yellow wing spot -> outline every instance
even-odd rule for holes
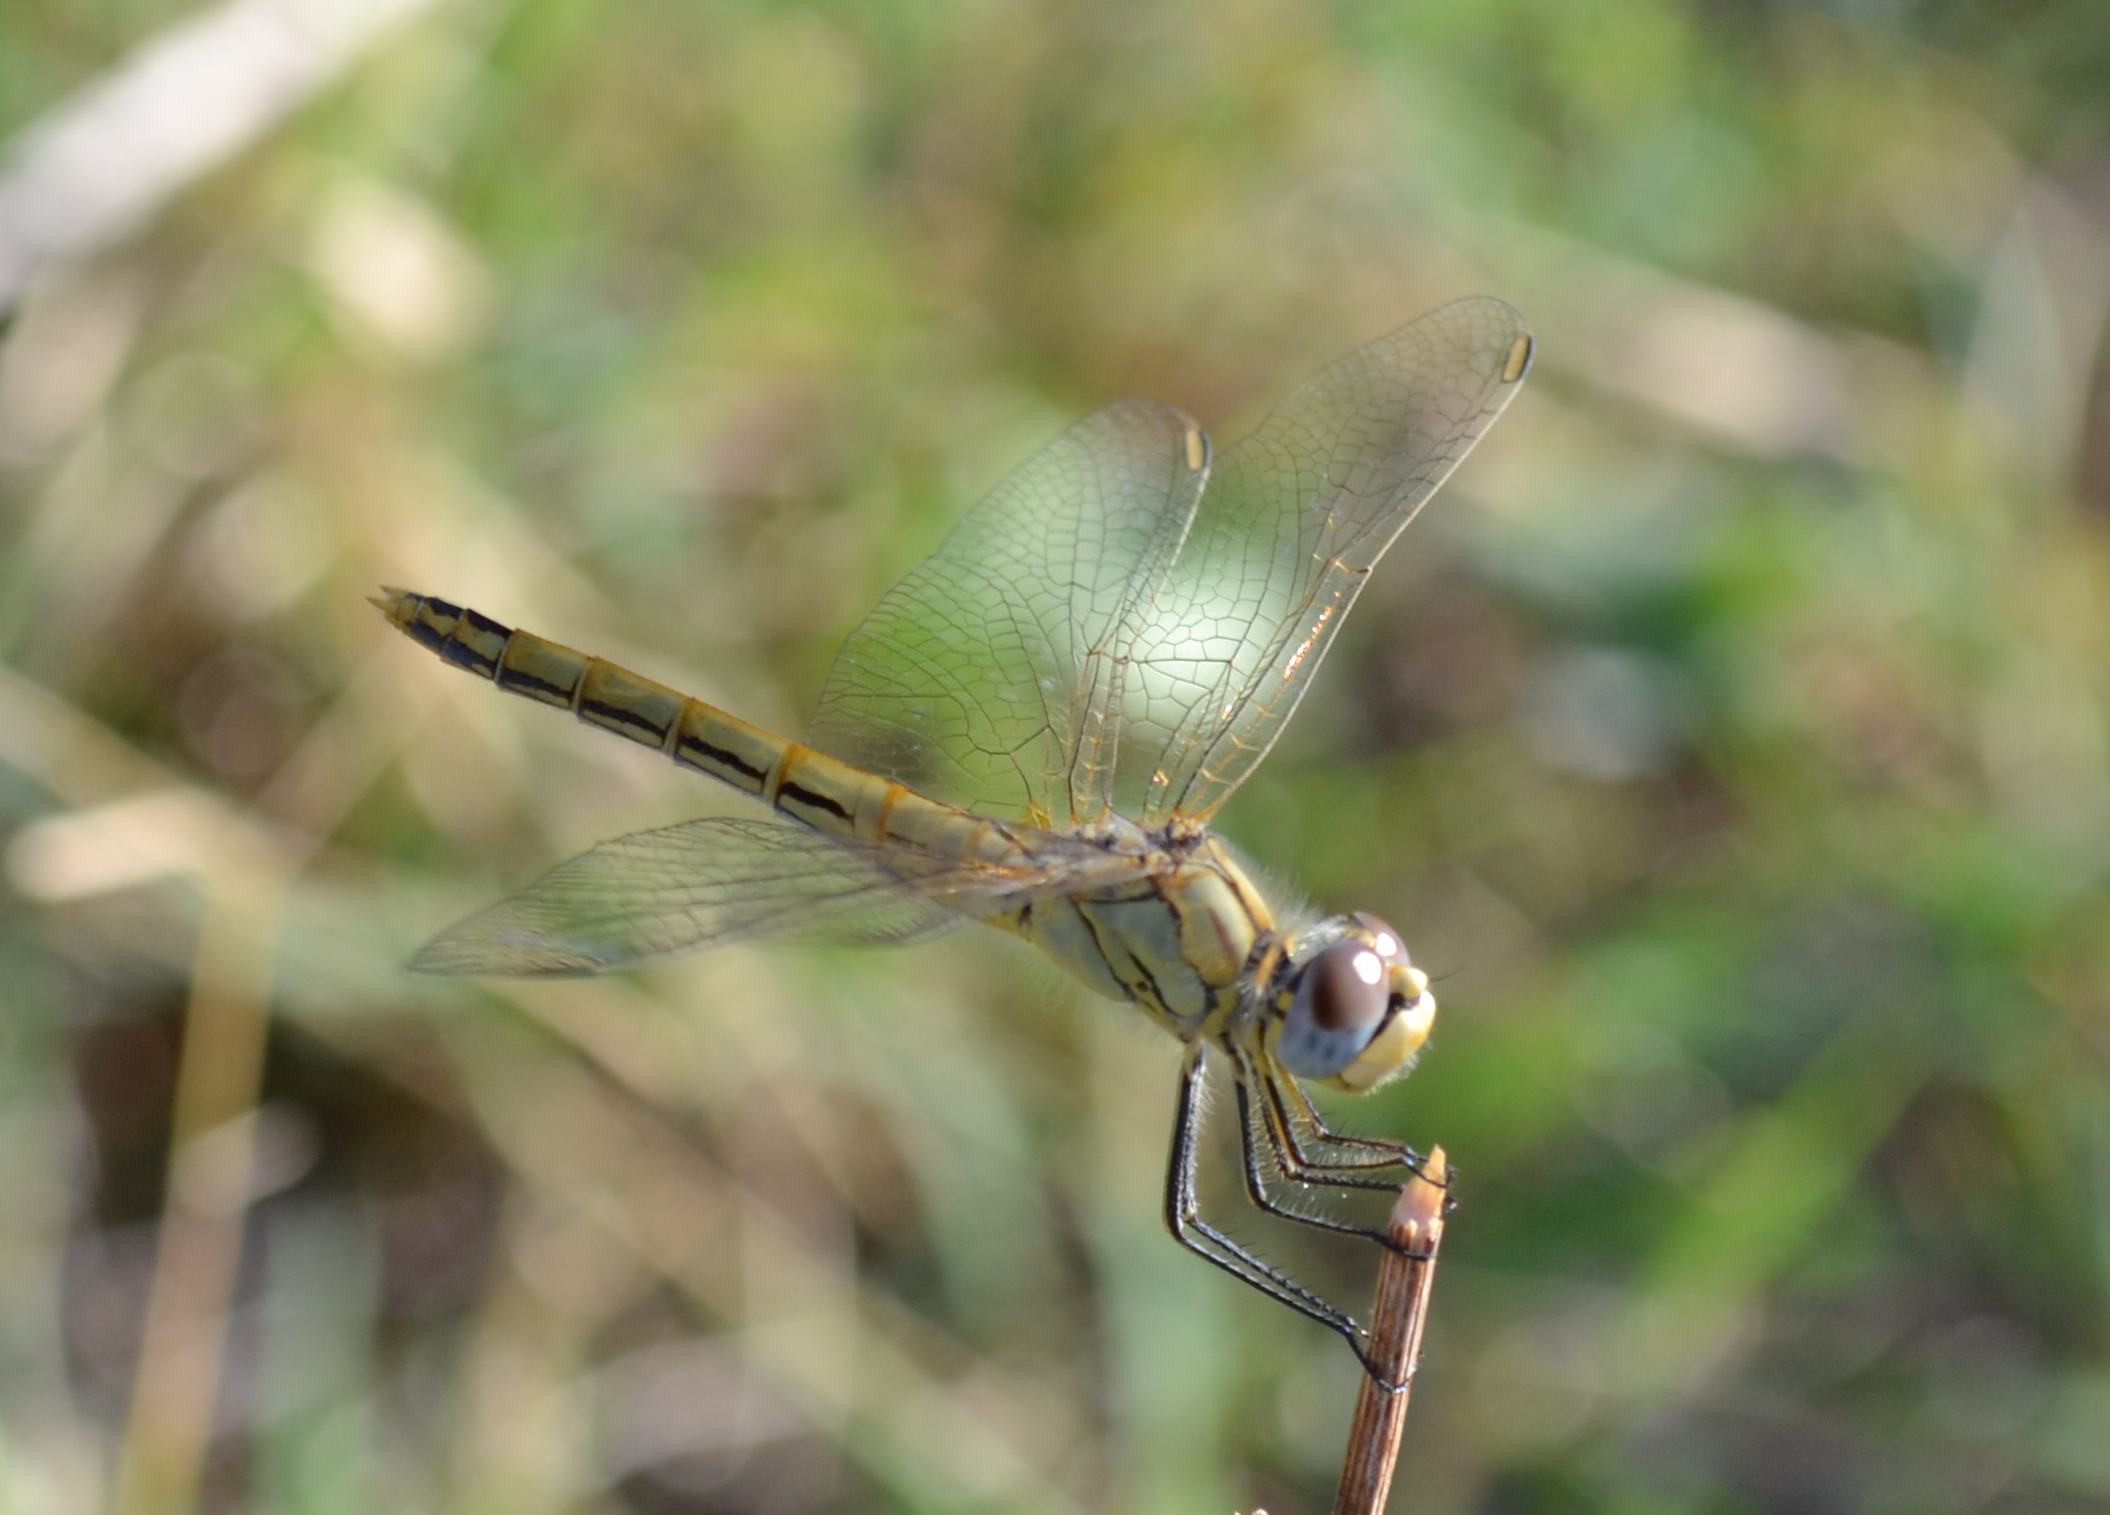
[[[1506,384],[1519,382],[1529,370],[1535,351],[1535,343],[1532,337],[1527,335],[1518,337],[1509,350],[1501,376],[1501,382]]]

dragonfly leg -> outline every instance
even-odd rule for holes
[[[1263,1141],[1277,1175],[1299,1185],[1322,1183],[1337,1187],[1396,1189],[1398,1184],[1369,1178],[1313,1178],[1293,1168],[1272,1124],[1265,1118],[1266,1106],[1256,1106],[1247,1082],[1240,1078],[1234,1090],[1240,1116],[1243,1175],[1247,1192],[1254,1205],[1268,1214],[1316,1229],[1382,1241],[1385,1234],[1376,1229],[1292,1208],[1278,1200],[1269,1189],[1269,1175],[1263,1167]]]
[[[1426,1159],[1409,1146],[1370,1138],[1337,1136],[1321,1124],[1299,1085],[1290,1076],[1267,1061],[1265,1055],[1239,1047],[1233,1051],[1241,1092],[1256,1091],[1259,1119],[1275,1164],[1284,1177],[1299,1183],[1382,1191],[1396,1190],[1404,1179],[1395,1173],[1388,1177],[1364,1176],[1404,1168],[1410,1173],[1419,1173]],[[1315,1143],[1377,1155],[1343,1158],[1318,1155],[1307,1149],[1299,1124]]]
[[[1406,1386],[1385,1376],[1367,1349],[1368,1332],[1353,1318],[1264,1260],[1199,1215],[1195,1189],[1203,1094],[1207,1070],[1207,1045],[1198,1043],[1189,1051],[1183,1065],[1172,1138],[1165,1201],[1165,1224],[1180,1244],[1238,1280],[1340,1335],[1372,1378],[1388,1392],[1398,1392]]]
[[[1400,1167],[1417,1176],[1425,1176],[1427,1157],[1406,1144],[1336,1132],[1327,1126],[1303,1087],[1292,1077],[1263,1059],[1261,1067],[1251,1068],[1251,1060],[1242,1060],[1264,1092],[1269,1114],[1268,1130],[1286,1174],[1301,1181],[1362,1188],[1397,1188],[1398,1181],[1344,1183],[1345,1175]],[[1307,1151],[1299,1134],[1300,1125],[1313,1141],[1326,1148],[1345,1149],[1373,1155],[1347,1159],[1316,1156]],[[1441,1186],[1455,1193],[1457,1173],[1451,1168]]]
[[[1404,1163],[1418,1168],[1426,1159],[1410,1146],[1390,1140],[1340,1132],[1329,1127],[1301,1083],[1285,1073],[1277,1073],[1277,1079],[1294,1103],[1298,1115],[1317,1139],[1331,1145],[1385,1154],[1373,1163]]]
[[[1297,1210],[1278,1201],[1270,1191],[1260,1154],[1263,1135],[1276,1173],[1288,1181],[1299,1184],[1397,1193],[1403,1180],[1373,1178],[1303,1166],[1291,1148],[1290,1129],[1278,1105],[1269,1100],[1254,1102],[1251,1083],[1263,1081],[1240,1077],[1235,1089],[1240,1114],[1244,1177],[1250,1199],[1264,1212],[1305,1226],[1371,1241],[1401,1256],[1418,1260],[1428,1254],[1401,1244],[1383,1229]],[[1396,1161],[1389,1164],[1352,1163],[1354,1169],[1401,1165]],[[1244,1054],[1235,1055],[1242,1074],[1251,1071]]]

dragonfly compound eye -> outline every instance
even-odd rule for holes
[[[1276,1054],[1292,1073],[1353,1091],[1368,1089],[1408,1069],[1430,1033],[1436,1006],[1425,974],[1412,963],[1399,935],[1377,917],[1360,913],[1349,918],[1348,934],[1325,947],[1302,966],[1290,1004],[1277,1031]]]
[[[1391,1005],[1388,964],[1368,942],[1350,937],[1325,947],[1302,967],[1290,1005],[1279,1032],[1277,1052],[1288,1069],[1302,1077],[1332,1077],[1353,1062],[1382,1024]]]

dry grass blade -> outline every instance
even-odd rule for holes
[[[1388,1223],[1388,1235],[1411,1256],[1388,1250],[1380,1267],[1371,1322],[1371,1351],[1381,1374],[1400,1387],[1390,1391],[1366,1375],[1361,1385],[1333,1509],[1334,1515],[1381,1515],[1389,1495],[1410,1398],[1412,1373],[1417,1364],[1442,1234],[1447,1165],[1441,1148],[1433,1150],[1427,1168],[1404,1185]]]

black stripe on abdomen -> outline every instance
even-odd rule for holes
[[[588,699],[580,699],[577,710],[580,717],[611,729],[627,728],[636,730],[654,746],[664,742],[668,728],[662,726],[655,726],[653,722],[634,710]]]
[[[767,777],[768,769],[749,764],[732,752],[703,741],[685,732],[679,740],[677,747],[677,761],[681,753],[694,752],[697,756],[740,773],[760,784]]]
[[[453,625],[461,616],[461,607],[434,596],[422,595],[417,597],[409,614],[398,624],[413,641],[445,658],[445,650]],[[447,624],[446,631],[433,624],[434,619],[443,619]]]
[[[517,667],[501,666],[496,675],[496,682],[501,689],[558,704],[569,705],[574,686],[561,686],[527,672]]]
[[[784,782],[779,788],[777,798],[779,805],[788,802],[833,815],[847,822],[852,819],[850,812],[831,797],[812,791],[792,782]]]
[[[455,630],[437,649],[442,661],[489,678],[495,677],[505,644],[513,634],[512,629],[473,609],[460,611]],[[469,630],[497,641],[500,651],[495,654],[483,652],[463,639],[464,623]]]

